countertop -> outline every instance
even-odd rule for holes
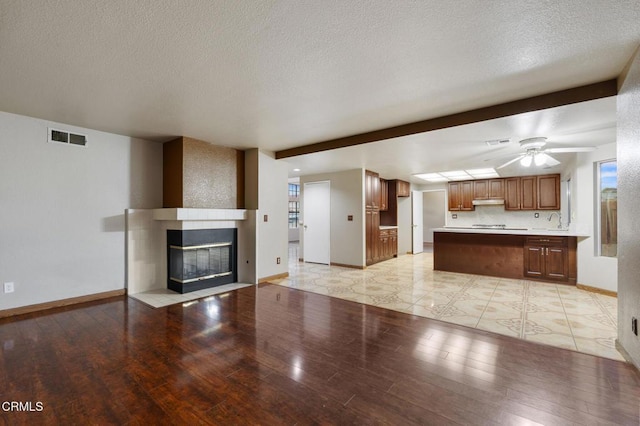
[[[445,227],[441,228],[437,228],[432,231],[437,232],[469,233],[488,234],[524,235],[564,236],[583,237],[589,237],[590,235],[583,233],[570,230],[544,229],[532,228],[518,228],[518,227],[502,229],[492,229],[465,227]]]

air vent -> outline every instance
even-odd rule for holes
[[[51,128],[49,128],[48,137],[49,142],[63,143],[73,145],[82,146],[86,146],[87,142],[86,135],[77,134]]]
[[[489,146],[495,146],[508,144],[510,143],[510,139],[502,139],[500,140],[493,140],[485,141],[485,143]]]

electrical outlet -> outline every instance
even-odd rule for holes
[[[637,337],[638,335],[638,325],[637,318],[633,317],[632,318],[632,331]]]
[[[281,258],[279,257],[278,256],[276,260],[277,264],[280,264],[281,262]]]
[[[14,283],[12,282],[5,282],[4,285],[4,293],[13,293],[14,291]]]

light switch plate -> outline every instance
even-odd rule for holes
[[[14,291],[14,283],[12,282],[5,282],[4,285],[4,293],[13,293]]]

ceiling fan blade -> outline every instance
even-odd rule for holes
[[[543,152],[543,153],[538,154],[538,155],[543,157],[544,163],[545,165],[551,167],[561,164],[559,161]]]
[[[489,158],[484,160],[485,162],[487,161],[491,161],[505,159],[511,157],[512,157],[515,155],[521,155],[516,152],[511,152],[513,153],[505,154]]]
[[[590,147],[592,146],[588,147],[576,147],[554,148],[549,148],[544,150],[544,152],[553,153],[561,153],[582,152],[588,152],[596,150],[596,147]]]
[[[495,169],[500,169],[505,167],[517,161],[518,161],[526,156],[525,154],[522,154],[511,160],[501,165],[496,167]]]

